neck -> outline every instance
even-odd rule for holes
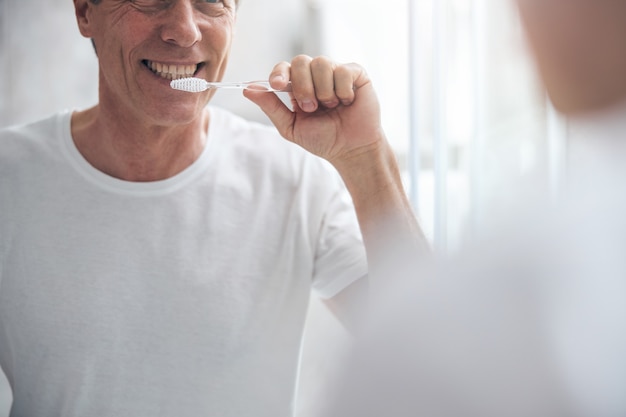
[[[142,182],[163,180],[171,177],[187,168],[197,159],[204,149],[209,120],[208,112],[204,111],[195,119],[188,123],[172,126],[158,126],[139,123],[135,120],[127,120],[107,117],[100,107],[96,106],[86,111],[74,113],[72,117],[72,137],[79,151],[92,166],[110,176],[127,181]]]

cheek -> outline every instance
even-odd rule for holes
[[[98,43],[110,53],[116,55],[117,59],[122,54],[124,49],[128,49],[142,42],[152,30],[148,19],[140,13],[135,13],[131,10],[116,9],[111,12],[106,19],[101,21],[98,33]]]
[[[231,46],[234,33],[234,20],[230,17],[217,18],[208,22],[203,32],[203,37],[204,41],[210,43],[215,50],[222,51],[227,54]]]

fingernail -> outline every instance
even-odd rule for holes
[[[282,74],[278,74],[273,76],[272,75],[271,81],[275,82],[279,82],[284,81],[285,78],[284,77]]]
[[[339,105],[339,101],[337,100],[333,100],[329,101],[323,102],[323,105],[328,108],[333,108]]]
[[[302,100],[300,107],[305,111],[306,111],[310,112],[315,110],[315,103],[309,100],[304,100],[303,102]]]

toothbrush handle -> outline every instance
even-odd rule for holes
[[[291,92],[292,90],[291,82],[283,89],[278,90],[271,87],[268,81],[250,81],[248,82],[207,82],[207,86],[210,88],[242,89],[267,92]]]
[[[270,85],[268,81],[252,81],[245,83],[245,89],[258,91],[273,92],[291,92],[292,88],[291,81],[282,89],[273,89]]]

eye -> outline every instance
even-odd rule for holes
[[[228,7],[225,0],[196,0],[197,8],[207,15],[216,16],[222,14]]]

